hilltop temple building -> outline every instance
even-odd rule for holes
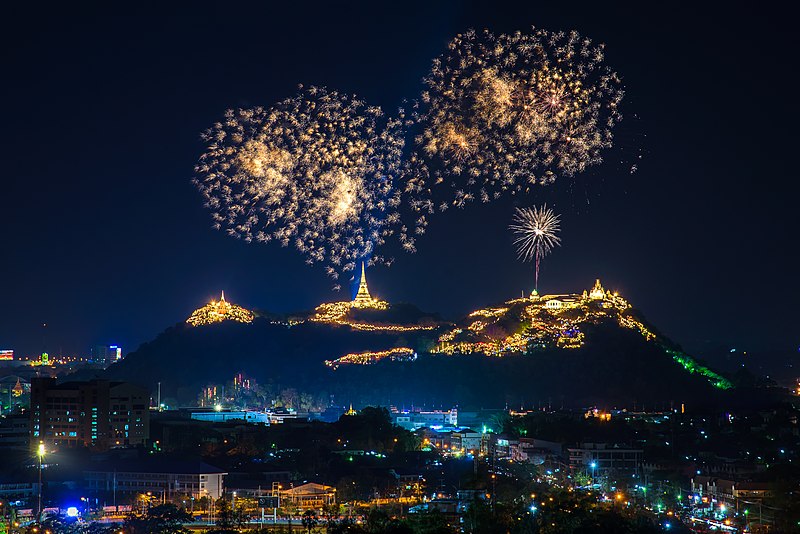
[[[250,311],[239,306],[228,302],[225,298],[224,291],[222,291],[220,300],[211,302],[193,312],[186,322],[193,326],[197,326],[220,322],[226,320],[231,320],[243,323],[251,323],[254,318],[254,314]]]
[[[601,284],[599,279],[596,279],[595,284],[591,290],[588,295],[589,299],[594,300],[602,300],[606,298],[606,293]],[[584,295],[586,293],[584,290]]]
[[[359,287],[355,297],[351,302],[351,306],[355,308],[374,308],[378,307],[383,308],[386,306],[380,306],[381,300],[374,298],[370,295],[367,283],[365,271],[365,263],[362,262],[361,276],[360,278]]]
[[[585,290],[580,294],[564,294],[540,295],[535,289],[530,296],[530,300],[542,302],[545,309],[552,310],[560,310],[578,307],[583,303],[587,301],[598,301],[602,302],[604,307],[608,306],[627,307],[627,302],[621,297],[617,293],[613,293],[604,289],[599,279],[597,279],[594,285],[589,291]]]

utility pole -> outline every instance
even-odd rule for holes
[[[261,485],[259,485],[258,488],[258,501],[261,506],[261,520],[258,528],[259,532],[263,529],[263,525],[265,518],[265,512],[262,499],[262,494]]]

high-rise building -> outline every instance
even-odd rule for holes
[[[102,450],[129,445],[144,445],[149,436],[149,390],[129,383],[94,379],[87,382],[70,382],[59,384],[52,378],[34,378],[31,382],[31,443],[36,445],[43,441],[47,447],[65,447],[84,446]]]
[[[109,365],[122,359],[122,348],[117,345],[97,345],[92,350],[92,360],[96,363],[104,365]]]

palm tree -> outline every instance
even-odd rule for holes
[[[315,512],[312,510],[307,510],[302,517],[302,524],[306,529],[309,534],[311,533],[313,528],[317,526],[318,522]]]

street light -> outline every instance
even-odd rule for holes
[[[42,506],[42,466],[43,458],[45,454],[45,446],[43,442],[44,441],[40,441],[37,452],[39,467],[38,495],[38,507],[37,520],[41,522]]]

